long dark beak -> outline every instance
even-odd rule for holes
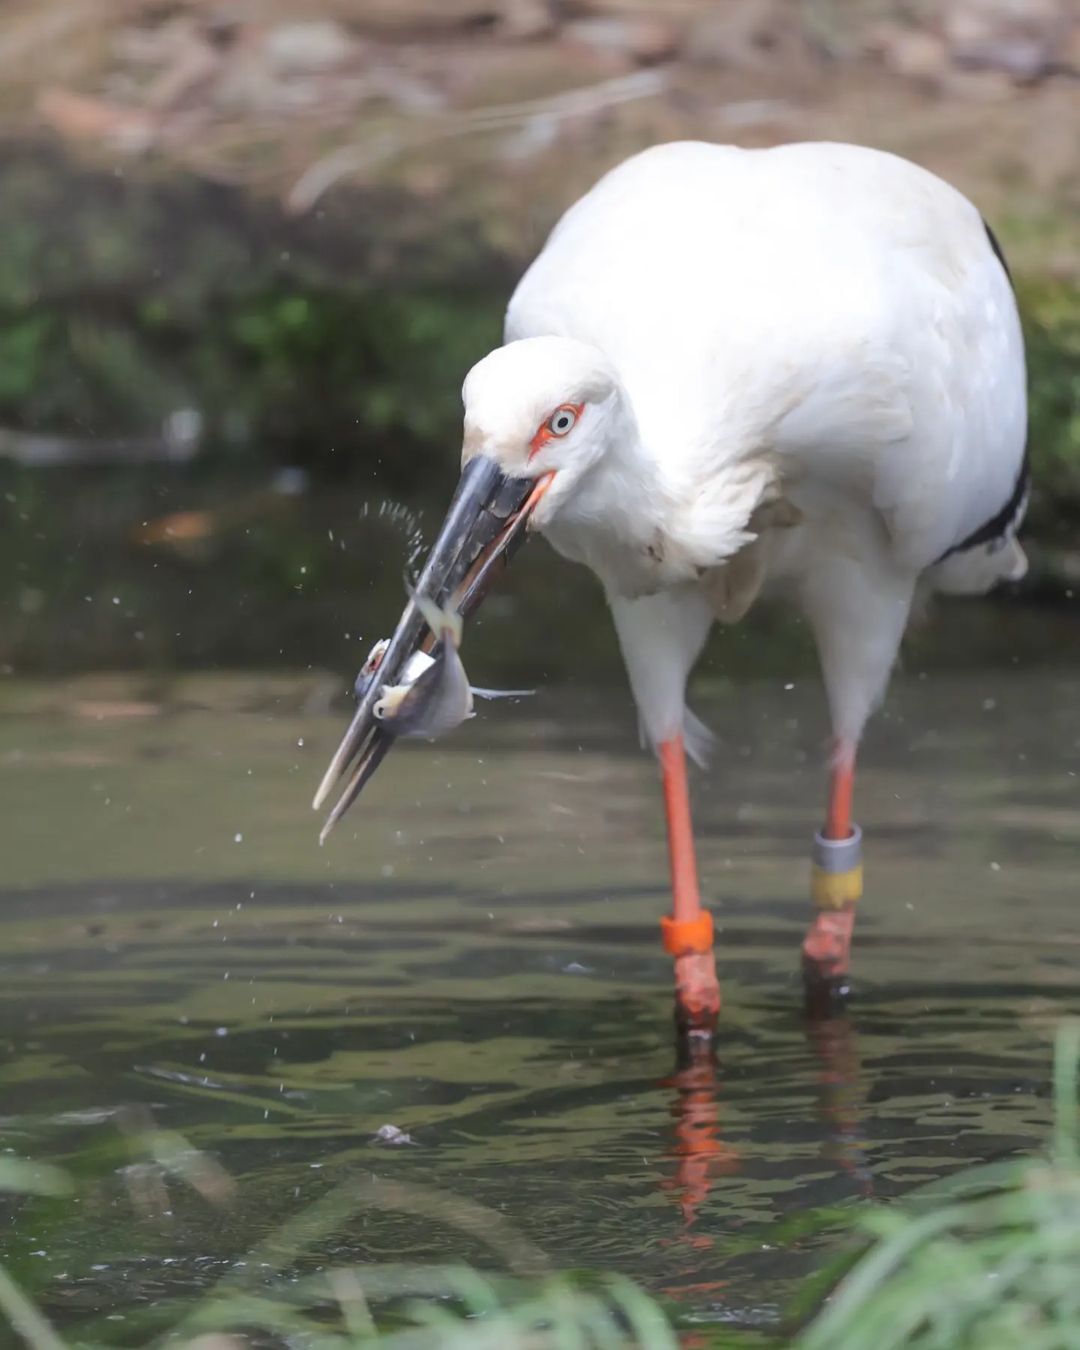
[[[529,514],[548,484],[545,479],[509,478],[492,459],[479,455],[467,462],[439,533],[414,590],[444,606],[449,600],[465,618],[479,606],[497,572],[505,566],[524,538]],[[396,684],[404,665],[417,650],[429,646],[434,639],[413,601],[408,602],[376,673],[359,695],[359,705],[314,797],[313,808],[319,810],[348,773],[348,781],[324,825],[319,839],[322,843],[368,783],[396,738],[375,720],[373,710],[383,686]]]

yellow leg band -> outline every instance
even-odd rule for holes
[[[863,869],[861,863],[852,868],[843,872],[827,871],[816,865],[812,865],[811,882],[811,891],[813,902],[817,907],[825,909],[838,909],[861,898],[863,890]]]

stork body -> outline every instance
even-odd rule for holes
[[[823,670],[835,744],[825,840],[848,839],[854,754],[868,716],[882,697],[919,583],[948,591],[980,592],[1025,570],[1014,536],[1025,498],[1025,377],[1021,331],[1005,265],[976,207],[940,179],[893,155],[842,144],[797,144],[763,151],[681,142],[648,150],[615,169],[564,215],[509,302],[505,345],[474,368],[465,384],[466,454],[482,450],[516,473],[555,474],[531,521],[563,555],[591,566],[605,587],[645,735],[660,754],[665,783],[675,900],[669,945],[685,968],[680,983],[692,1020],[717,1002],[711,956],[704,951],[682,752],[704,759],[709,736],[685,706],[685,682],[714,620],[738,620],[765,585],[791,593],[812,626]],[[818,976],[844,980],[858,880],[819,885],[820,910],[803,949]],[[553,408],[580,409],[569,435],[536,438]]]
[[[844,987],[861,872],[858,831],[850,818],[855,752],[867,718],[882,696],[918,587],[976,594],[1025,570],[1015,535],[1026,499],[1024,354],[1016,307],[1003,258],[975,206],[935,176],[890,154],[839,144],[800,144],[760,150],[680,142],[647,150],[614,169],[564,215],[510,300],[504,343],[475,366],[466,378],[462,481],[420,582],[431,596],[461,590],[464,608],[476,605],[496,563],[530,527],[597,574],[606,591],[644,733],[662,763],[674,905],[663,925],[666,947],[675,956],[678,1016],[690,1030],[709,1028],[720,1006],[709,916],[700,903],[684,756],[704,760],[710,737],[685,704],[686,681],[714,620],[737,621],[765,586],[786,590],[807,615],[820,655],[834,739],[826,823],[815,841],[814,919],[803,948],[807,973],[819,984]],[[318,806],[354,759],[357,766],[326,828],[348,808],[385,753],[363,700],[316,797]],[[420,619],[407,609],[386,659],[395,669],[418,639]]]

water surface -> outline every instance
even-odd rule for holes
[[[820,810],[823,720],[813,680],[757,680],[698,700],[719,738],[714,768],[694,783],[702,872],[716,914],[726,1007],[717,1063],[675,1064],[668,971],[655,923],[665,903],[665,856],[655,771],[636,746],[626,694],[547,691],[529,708],[497,707],[438,747],[400,747],[336,837],[320,851],[309,796],[342,725],[317,682],[221,676],[153,686],[120,679],[7,686],[0,727],[4,876],[0,913],[0,1148],[64,1162],[113,1146],[118,1106],[136,1104],[220,1159],[239,1187],[224,1211],[172,1186],[168,1217],[142,1215],[114,1173],[58,1211],[38,1205],[7,1231],[6,1253],[65,1325],[96,1316],[117,1339],[162,1296],[207,1289],[279,1224],[349,1177],[402,1180],[490,1206],[558,1264],[625,1271],[704,1325],[769,1329],[811,1272],[844,1240],[838,1222],[790,1226],[812,1208],[890,1198],[965,1165],[1040,1144],[1048,1129],[1049,1026],[1080,1003],[1076,870],[1080,857],[1080,681],[1051,668],[901,678],[867,741],[856,807],[866,834],[867,886],[857,937],[857,998],[849,1016],[809,1027],[802,1018],[796,954],[807,913],[807,847]],[[305,1263],[491,1256],[442,1222],[366,1208],[313,1245]],[[388,1122],[415,1141],[395,1148],[372,1138]]]

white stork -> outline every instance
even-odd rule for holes
[[[688,1030],[710,1031],[720,1005],[709,914],[700,903],[685,759],[705,760],[710,735],[685,705],[686,682],[713,622],[738,620],[765,586],[786,592],[807,616],[820,657],[834,736],[826,822],[814,845],[814,917],[802,948],[808,976],[836,990],[846,988],[855,905],[861,892],[860,836],[850,814],[856,750],[867,718],[881,699],[918,589],[977,594],[1023,574],[1026,563],[1015,537],[1027,495],[1025,373],[1021,328],[1004,258],[975,206],[939,178],[891,154],[849,145],[811,142],[755,151],[696,142],[653,147],[618,166],[564,214],[509,301],[504,344],[479,362],[466,377],[462,482],[417,588],[473,606],[526,526],[596,573],[606,591],[644,735],[660,757],[674,905],[663,925],[665,945],[675,958],[678,1016]],[[371,722],[371,694],[360,707],[316,799],[319,805],[354,758],[358,764],[330,820],[338,819],[370,776],[390,742]],[[424,625],[410,605],[386,656],[389,679],[416,648]]]

